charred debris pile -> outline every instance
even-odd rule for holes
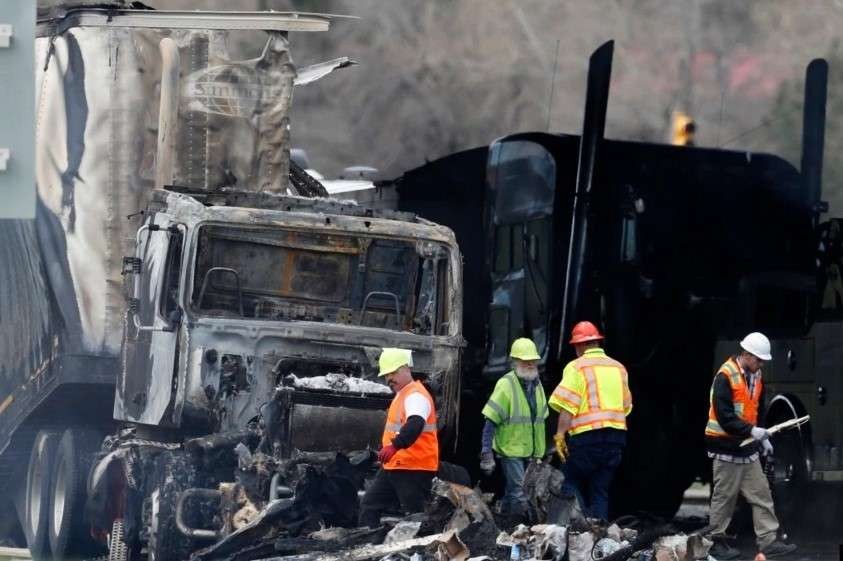
[[[610,525],[584,516],[577,502],[559,494],[564,475],[548,463],[531,464],[525,482],[530,502],[529,525],[498,514],[490,506],[492,495],[447,479],[465,480],[449,475],[460,472],[460,468],[443,470],[433,482],[431,497],[424,512],[406,516],[384,516],[379,528],[356,527],[360,493],[377,459],[370,450],[348,455],[340,453],[299,453],[289,460],[277,460],[260,452],[251,453],[245,444],[235,447],[239,471],[244,477],[214,498],[235,527],[222,529],[225,537],[191,553],[190,561],[353,561],[376,560],[401,561],[466,561],[483,559],[597,561],[690,561],[707,558],[711,543],[700,536],[678,533],[674,526],[627,517]],[[201,438],[188,444],[188,453],[201,455],[215,446]],[[201,509],[204,496],[181,499],[184,510]],[[268,494],[273,500],[259,512],[249,497]],[[221,462],[221,458],[208,455],[202,461]]]

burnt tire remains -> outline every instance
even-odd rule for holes
[[[43,430],[38,432],[35,438],[30,456],[27,472],[26,483],[26,497],[25,514],[23,523],[26,539],[31,557],[37,561],[50,559],[50,550],[48,534],[51,481],[55,456],[60,434],[54,431]]]
[[[71,559],[96,555],[99,549],[90,535],[90,529],[84,519],[84,510],[87,493],[86,487],[89,470],[102,439],[100,433],[87,429],[71,428],[64,431],[56,451],[50,489],[49,528],[49,543],[54,559]]]

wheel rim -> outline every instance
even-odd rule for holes
[[[775,441],[775,451],[774,458],[775,462],[774,471],[775,482],[781,486],[788,488],[794,487],[802,483],[804,478],[804,459],[799,438],[794,434],[783,434]]]
[[[39,454],[29,478],[29,496],[28,505],[30,510],[29,523],[32,536],[37,535],[41,516],[42,496],[42,490],[44,475],[44,468],[41,462],[41,455],[39,449]]]
[[[66,459],[62,457],[57,467],[54,477],[55,477],[53,497],[53,523],[54,533],[57,534],[62,525],[65,512],[66,494]]]

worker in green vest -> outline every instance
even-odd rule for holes
[[[489,476],[495,470],[495,453],[499,459],[505,480],[505,493],[501,503],[501,514],[523,518],[527,513],[528,502],[523,487],[525,470],[530,460],[544,457],[546,447],[545,420],[549,415],[546,397],[538,376],[538,363],[541,358],[533,341],[527,338],[519,338],[512,343],[510,355],[513,369],[498,380],[493,391],[482,412],[486,420],[482,435],[480,469]]]

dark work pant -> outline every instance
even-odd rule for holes
[[[572,437],[569,442],[569,456],[563,467],[565,478],[564,489],[569,493],[575,493],[582,505],[586,516],[608,520],[609,502],[608,498],[609,488],[615,472],[621,461],[624,445],[617,443],[601,442],[577,443],[578,437]]]
[[[437,472],[431,471],[401,470],[388,470],[380,469],[362,498],[359,519],[359,526],[380,527],[380,516],[387,511],[403,511],[407,513],[422,512],[431,492],[431,482]]]
[[[513,458],[501,457],[500,462],[505,481],[505,493],[501,501],[501,513],[507,515],[513,515],[522,516],[527,514],[528,510],[528,500],[524,490],[524,482],[525,472],[530,460],[529,458]]]

